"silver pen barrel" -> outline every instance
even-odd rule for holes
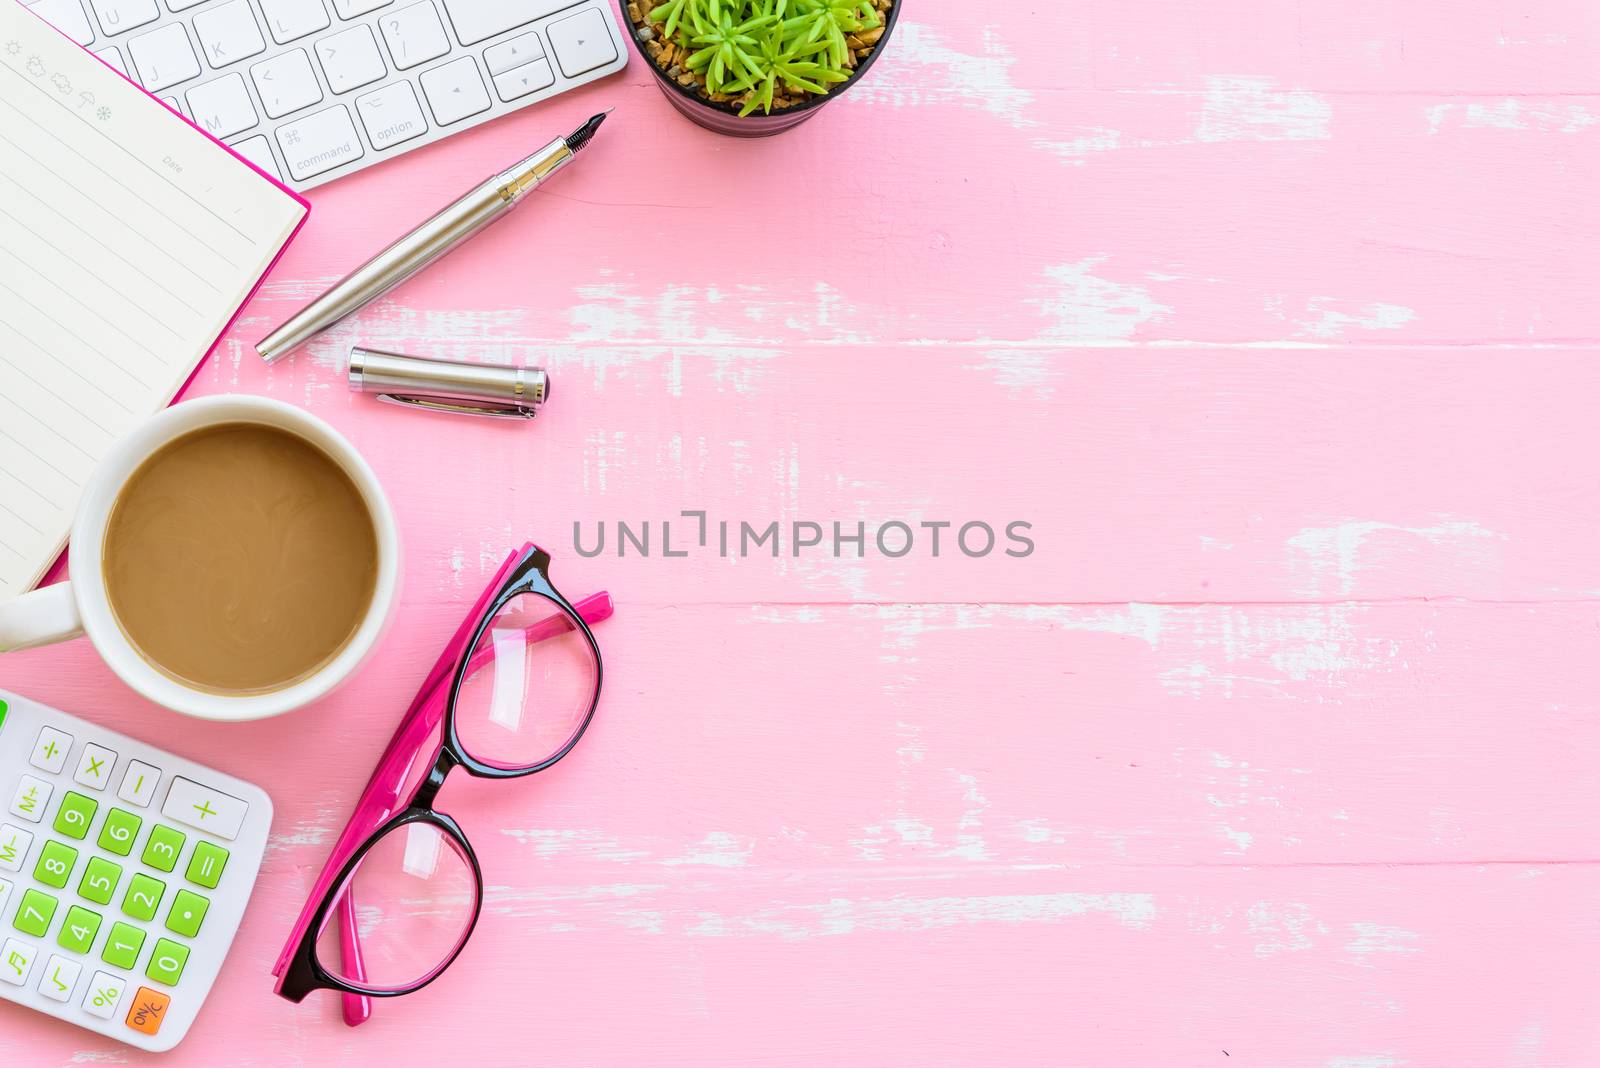
[[[478,185],[336,283],[257,344],[258,355],[271,363],[395,287],[506,214],[530,190],[562,168],[574,156],[565,139],[558,138],[524,160]]]

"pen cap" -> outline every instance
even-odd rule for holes
[[[351,391],[375,394],[387,399],[432,409],[473,414],[533,416],[550,395],[550,379],[543,369],[497,366],[431,358],[353,347],[349,357],[348,379]]]

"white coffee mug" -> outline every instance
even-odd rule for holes
[[[254,396],[222,395],[188,401],[168,408],[116,443],[91,476],[78,505],[68,545],[71,579],[0,603],[0,652],[42,645],[87,634],[100,656],[123,681],[146,698],[173,710],[204,719],[240,722],[277,715],[306,705],[327,695],[356,671],[373,651],[397,604],[400,569],[398,533],[389,502],[373,471],[352,445],[326,422],[284,402]],[[127,479],[158,449],[182,435],[212,425],[242,422],[281,428],[319,447],[343,469],[361,494],[374,524],[378,556],[375,588],[364,619],[342,650],[318,672],[289,686],[265,693],[227,695],[191,688],[158,670],[143,658],[125,636],[110,606],[102,563],[104,539],[111,511]]]

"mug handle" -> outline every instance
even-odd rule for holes
[[[25,649],[71,639],[83,634],[83,627],[70,582],[61,582],[0,602],[0,653]]]

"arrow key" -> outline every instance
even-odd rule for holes
[[[473,56],[466,56],[423,73],[419,79],[437,124],[442,126],[450,124],[488,109],[491,103]]]
[[[618,59],[604,15],[596,8],[587,8],[548,26],[546,31],[563,75],[572,78]]]
[[[542,43],[537,33],[530,32],[489,47],[484,53],[485,64],[491,76],[502,74],[522,65],[544,57],[545,53]]]
[[[502,101],[510,101],[551,86],[555,81],[555,76],[549,62],[544,59],[539,59],[498,75],[494,79],[496,90]]]

